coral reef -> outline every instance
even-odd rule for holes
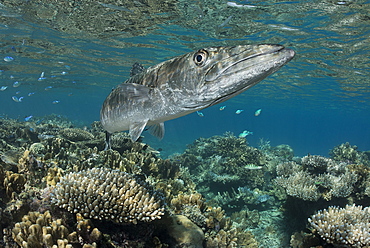
[[[19,246],[24,248],[33,247],[49,247],[70,248],[75,247],[76,244],[81,244],[84,248],[98,247],[102,239],[102,233],[96,228],[94,228],[90,220],[84,219],[79,215],[77,213],[77,220],[76,231],[70,232],[64,224],[62,219],[53,220],[52,216],[48,210],[43,214],[36,212],[31,212],[22,217],[22,221],[15,224],[14,228],[12,230],[12,237]]]
[[[87,132],[87,131],[76,128],[68,128],[60,130],[59,135],[60,135],[64,138],[74,142],[79,141],[84,141],[93,139],[94,137],[91,133]]]
[[[348,197],[354,190],[354,186],[358,180],[358,175],[355,171],[351,170],[347,163],[342,163],[336,162],[330,159],[319,156],[313,156],[309,155],[302,158],[300,164],[292,161],[279,164],[276,169],[277,175],[275,182],[278,185],[284,188],[289,196],[297,197],[306,201],[316,201],[322,197],[326,200],[330,200],[334,197]]]
[[[317,210],[332,205],[342,205],[346,203],[369,204],[370,186],[370,172],[367,155],[348,145],[342,145],[333,149],[333,158],[318,156],[293,157],[293,149],[287,145],[271,147],[268,141],[262,141],[259,149],[249,146],[245,138],[238,138],[229,133],[224,135],[198,139],[182,154],[163,160],[158,151],[141,142],[132,142],[127,133],[114,133],[111,138],[111,149],[105,150],[105,134],[99,122],[92,123],[91,128],[77,128],[73,123],[61,116],[56,115],[43,118],[34,117],[31,121],[23,122],[7,119],[0,119],[0,229],[0,245],[10,248],[21,247],[189,247],[253,247],[264,246],[287,247],[290,234],[297,231],[297,223],[304,225],[304,221]],[[296,233],[291,240],[292,247],[325,246],[317,231],[313,234]],[[288,224],[294,228],[287,230],[286,219],[295,219]]]
[[[205,200],[198,192],[194,194],[180,194],[171,201],[171,205],[176,214],[185,216],[198,226],[204,231],[205,241],[205,247],[249,247],[253,248],[258,247],[258,243],[252,234],[244,229],[233,226],[234,222],[232,222],[230,218],[225,216],[225,211],[218,207],[210,207]]]
[[[225,208],[230,208],[233,206],[238,206],[242,207],[246,204],[258,204],[255,199],[250,199],[237,194],[237,188],[246,185],[250,188],[262,188],[264,184],[264,167],[266,164],[266,158],[258,149],[248,146],[245,138],[239,138],[230,133],[220,136],[214,136],[208,139],[202,138],[196,140],[191,146],[190,144],[184,153],[173,158],[180,165],[189,169],[191,175],[191,179],[197,186],[197,190],[205,195],[207,199],[215,201],[215,205],[219,205]]]
[[[154,191],[146,184],[136,177],[127,173],[106,168],[94,168],[92,169],[68,174],[60,179],[53,192],[52,199],[53,203],[73,213],[79,213],[88,218],[103,220],[109,220],[119,223],[130,222],[135,224],[139,222],[146,222],[161,218],[164,213],[164,208],[160,194],[156,191]]]
[[[171,217],[171,221],[168,226],[169,234],[172,238],[176,240],[176,244],[177,244],[181,247],[203,248],[204,234],[201,228],[196,225],[185,216],[181,215],[175,215]]]
[[[51,216],[49,212],[42,214],[35,212],[31,212],[22,218],[22,222],[16,223],[12,231],[13,235],[13,238],[19,246],[24,248],[31,247],[52,247],[53,245],[57,245],[57,247],[72,247],[68,242],[67,238],[69,234],[68,229],[62,224],[62,220],[60,219],[53,221]]]
[[[356,146],[352,146],[347,142],[333,148],[330,152],[330,155],[334,160],[346,162],[359,164],[361,163],[365,164],[370,165],[369,159],[367,155],[363,152],[357,151],[358,147]]]
[[[308,221],[313,229],[313,232],[317,233],[325,241],[334,245],[334,247],[352,247],[357,248],[370,246],[370,208],[366,207],[358,206],[354,205],[348,205],[344,208],[341,208],[332,206],[327,209],[321,210],[310,218],[309,217]]]

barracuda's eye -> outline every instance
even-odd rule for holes
[[[196,53],[195,54],[193,59],[196,65],[199,66],[205,65],[204,64],[208,57],[208,53],[204,50],[200,50]]]

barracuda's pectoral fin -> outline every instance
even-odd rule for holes
[[[149,133],[161,140],[162,139],[163,139],[165,131],[164,127],[164,123],[162,122],[157,124],[156,124],[149,127]]]
[[[133,83],[124,83],[119,86],[120,88],[120,92],[124,95],[129,99],[135,100],[137,102],[142,102],[147,101],[149,100],[149,96],[150,88],[144,85]]]
[[[130,124],[129,133],[130,136],[133,141],[137,141],[144,129],[148,121],[148,119],[138,122],[134,122]]]

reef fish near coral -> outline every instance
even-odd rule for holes
[[[240,45],[232,47],[214,47],[202,49],[169,60],[149,68],[133,76],[115,88],[105,100],[100,113],[100,119],[104,129],[110,133],[128,130],[132,140],[136,141],[146,126],[151,126],[150,132],[159,138],[164,138],[164,121],[174,119],[203,109],[227,100],[239,94],[253,86],[269,75],[275,72],[294,57],[295,52],[280,45]]]

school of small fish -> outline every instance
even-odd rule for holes
[[[5,85],[0,86],[0,92],[7,92],[13,88],[18,90],[13,92],[13,96],[11,96],[12,101],[17,103],[21,103],[27,101],[25,97],[30,97],[36,94],[37,91],[34,91],[26,93],[24,91],[23,82],[27,81],[18,76],[9,75],[9,79],[13,82],[10,82]],[[50,76],[46,76],[43,70],[38,77],[35,77],[35,81],[39,82],[54,78],[60,75],[67,75],[69,71],[62,71],[60,72],[52,71]],[[6,62],[10,63],[16,59],[10,56],[6,56],[2,59]],[[55,87],[50,85],[48,86],[44,86],[39,90],[49,91]],[[24,117],[25,122],[31,121],[34,115],[29,115]],[[59,104],[61,100],[53,100],[50,104]],[[0,69],[0,75],[4,75],[5,71]],[[70,66],[64,65],[65,69],[70,70]],[[72,95],[72,93],[68,93],[68,97]],[[74,84],[77,82],[73,81],[71,82]],[[50,80],[50,83],[54,83],[54,82]],[[65,62],[59,62],[63,64]]]

